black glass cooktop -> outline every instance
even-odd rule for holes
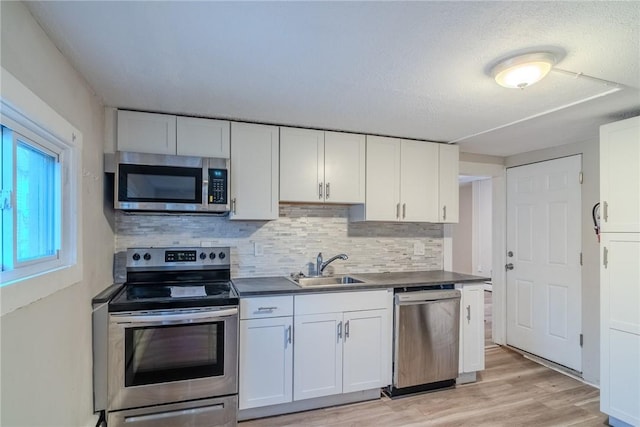
[[[230,282],[217,282],[215,283],[143,284],[125,284],[118,294],[109,302],[109,311],[147,310],[215,306],[238,305],[238,297]]]

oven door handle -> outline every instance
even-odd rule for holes
[[[162,324],[173,323],[201,323],[205,321],[214,321],[221,318],[237,316],[238,308],[231,308],[215,311],[193,312],[178,312],[174,314],[167,313],[159,314],[117,315],[117,314],[112,315],[115,322],[119,324],[128,323],[142,324],[143,323],[158,323]]]

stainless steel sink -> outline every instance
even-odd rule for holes
[[[302,287],[323,286],[338,286],[346,284],[350,284],[363,283],[363,281],[349,276],[328,276],[326,277],[310,277],[298,278],[294,280],[298,285]]]

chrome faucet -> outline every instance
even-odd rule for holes
[[[324,270],[329,264],[338,259],[344,260],[348,260],[348,256],[345,254],[339,254],[323,262],[322,252],[317,255],[316,266],[316,273],[318,276],[322,276]]]

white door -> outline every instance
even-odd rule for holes
[[[294,327],[295,344],[294,363],[294,400],[299,400],[337,394],[342,392],[342,356],[343,330],[342,313],[328,313],[320,314],[295,316]]]
[[[579,180],[581,168],[581,157],[579,155],[507,169],[507,263],[512,264],[513,269],[507,271],[507,344],[581,372],[581,351],[580,344],[581,322],[581,271],[580,262],[581,240],[581,190]]]
[[[384,359],[385,353],[384,348],[391,343],[386,343],[386,328],[387,310],[367,310],[366,311],[346,312],[344,314],[343,387],[344,393],[378,388],[384,386],[384,370],[387,366]]]
[[[292,342],[292,316],[244,320],[240,320],[239,403],[239,409],[244,409],[276,404],[292,402],[293,349]]]

